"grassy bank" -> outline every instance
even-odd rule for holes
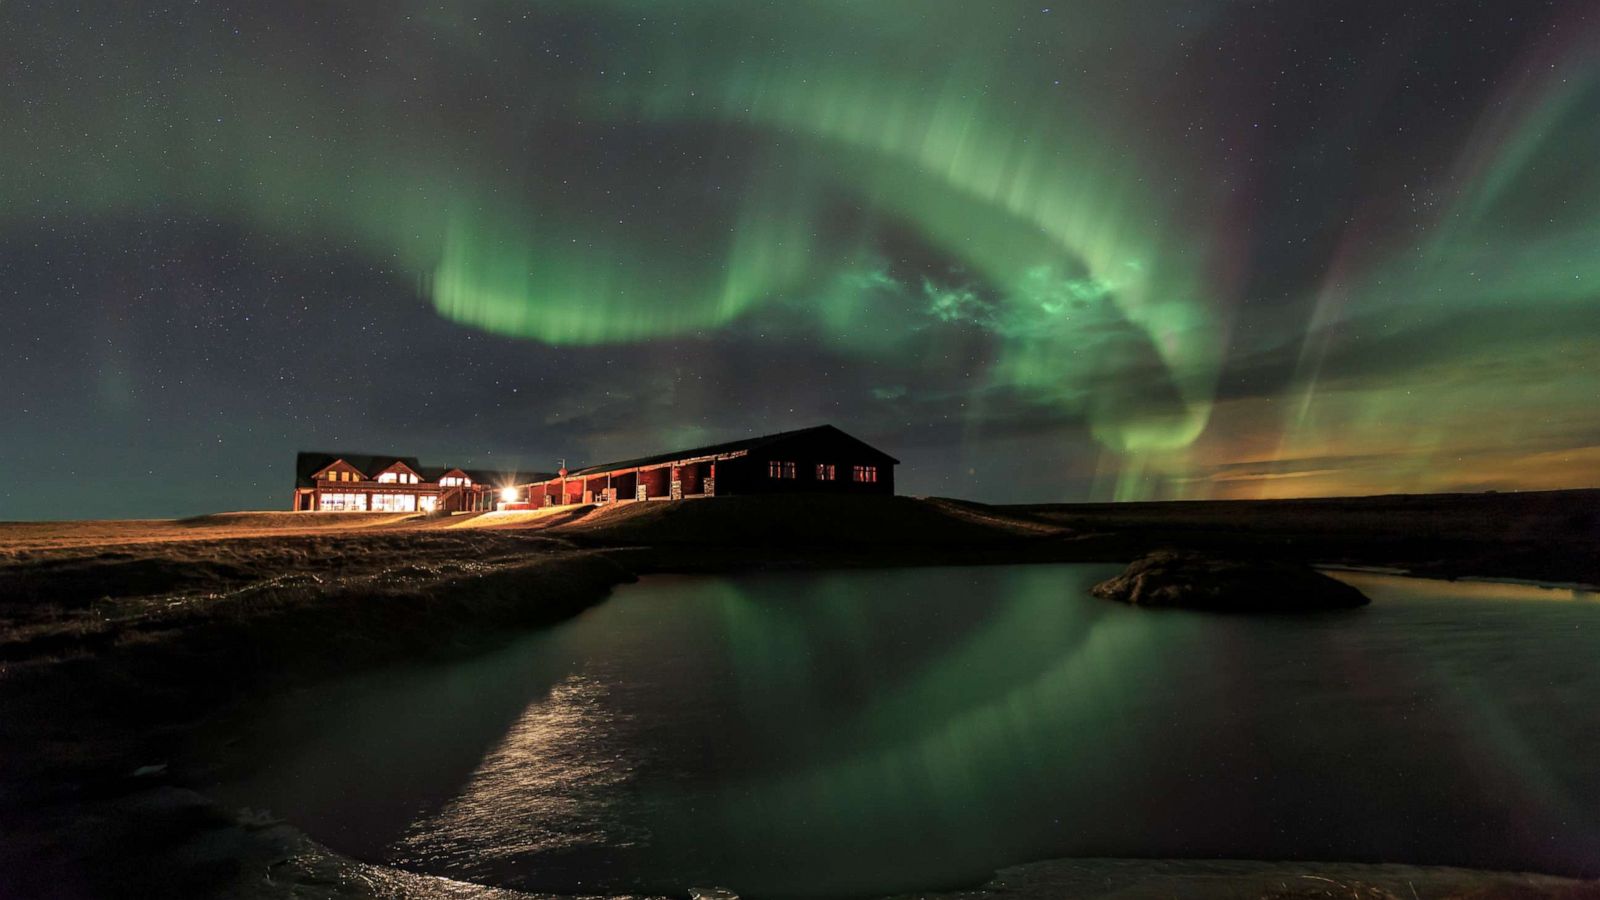
[[[250,581],[245,567],[225,562],[226,575],[203,583],[161,581],[166,593],[88,598],[74,576],[67,592],[54,598],[30,575],[28,597],[58,608],[49,614],[20,615],[7,628],[9,658],[0,671],[0,751],[6,759],[0,794],[0,897],[239,896],[246,887],[265,896],[363,896],[371,877],[327,880],[327,872],[347,865],[286,826],[256,827],[184,790],[184,771],[168,768],[206,723],[277,692],[395,661],[473,653],[511,634],[563,620],[602,600],[612,587],[634,576],[603,553],[498,537],[483,542],[483,557],[466,561],[373,565],[392,548],[393,539],[351,538],[343,549],[297,540],[227,550],[261,568]],[[294,577],[266,574],[288,557],[305,561]],[[164,573],[172,558],[157,557]]]

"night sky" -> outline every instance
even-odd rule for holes
[[[901,491],[998,501],[1282,496],[1600,485],[1600,3],[1572,2],[1328,2],[893,0],[501,0],[276,3],[0,3],[0,519],[169,516],[239,508],[288,508],[297,449],[407,453],[428,463],[549,469],[830,421],[902,458]]]

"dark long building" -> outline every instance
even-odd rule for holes
[[[526,493],[516,501],[530,507],[737,495],[788,493],[894,494],[895,458],[828,424],[814,427],[588,466],[518,487]]]

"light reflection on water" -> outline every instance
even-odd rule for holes
[[[1137,610],[1087,597],[1085,588],[1117,567],[1037,566],[644,579],[576,620],[472,660],[373,674],[262,713],[257,770],[222,787],[226,798],[273,809],[339,850],[462,878],[561,892],[651,890],[683,894],[688,885],[724,884],[750,894],[868,894],[977,881],[998,865],[1066,855],[1384,860],[1591,873],[1600,865],[1600,773],[1588,762],[1600,736],[1600,603],[1567,591],[1568,603],[1517,603],[1552,595],[1527,586],[1443,583],[1343,572],[1376,601],[1364,610],[1300,617],[1240,617]]]
[[[635,770],[629,754],[595,754],[587,736],[615,731],[621,723],[607,705],[605,684],[576,674],[553,686],[545,699],[528,707],[497,746],[487,754],[458,794],[437,811],[413,821],[394,845],[397,863],[446,868],[458,873],[476,873],[482,863],[545,853],[570,852],[637,839],[611,810],[613,796],[631,781]],[[539,810],[538,816],[506,815],[506,810]],[[530,768],[537,770],[537,777],[528,777]]]

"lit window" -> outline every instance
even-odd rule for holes
[[[319,499],[319,509],[326,511],[363,511],[367,509],[367,495],[354,493],[323,493]]]
[[[411,512],[417,509],[417,496],[409,494],[374,494],[372,498],[372,507],[373,511],[398,512]]]
[[[853,480],[862,483],[875,483],[877,480],[877,470],[875,466],[853,466]]]
[[[776,479],[782,477],[782,462],[775,460],[769,461],[769,477]]]
[[[831,481],[836,479],[836,467],[832,464],[824,464],[820,463],[816,465],[816,479],[820,481]]]
[[[397,473],[387,472],[379,475],[377,481],[380,483],[394,483],[399,477]]]

